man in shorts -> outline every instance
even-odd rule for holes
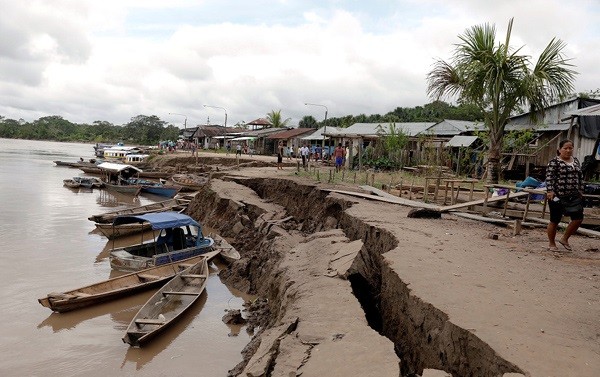
[[[336,172],[337,172],[341,170],[343,165],[345,154],[345,149],[343,148],[341,143],[340,142],[336,148],[335,147],[334,153]]]

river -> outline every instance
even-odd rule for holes
[[[219,265],[213,264],[205,293],[183,318],[144,348],[132,348],[121,340],[132,317],[154,291],[146,292],[101,305],[63,314],[53,313],[36,301],[48,293],[68,290],[113,277],[106,253],[110,246],[106,238],[94,232],[94,224],[86,218],[93,214],[154,202],[162,198],[140,196],[138,201],[125,197],[117,198],[102,190],[74,190],[63,187],[62,180],[83,174],[80,170],[55,166],[53,160],[74,161],[93,157],[93,146],[88,144],[0,139],[0,281],[2,288],[0,292],[0,376],[224,376],[241,358],[240,352],[250,338],[243,327],[231,327],[220,321],[227,309],[242,309],[245,296],[223,284],[217,276]]]

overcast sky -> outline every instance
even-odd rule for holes
[[[305,114],[323,120],[325,107],[303,105],[308,102],[327,106],[329,117],[364,114],[383,114],[396,108],[423,105],[431,101],[426,95],[426,76],[436,58],[449,59],[458,35],[473,25],[492,23],[496,25],[499,39],[503,41],[509,18],[515,17],[511,46],[519,47],[535,61],[551,39],[557,37],[567,43],[566,56],[572,59],[577,71],[576,92],[600,89],[600,0],[397,0],[344,1],[340,0],[51,0],[0,0],[0,116],[31,121],[43,116],[58,115],[70,121],[91,123],[99,119],[122,125],[138,114],[155,116],[183,128],[184,116],[188,126],[206,124],[208,116],[212,124],[223,124],[225,111],[217,108],[205,108],[204,104],[225,108],[229,125],[262,117],[272,110],[281,110],[284,118],[290,117],[295,125]]]

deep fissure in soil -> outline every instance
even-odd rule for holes
[[[350,281],[354,294],[361,304],[369,325],[394,343],[394,348],[401,361],[401,375],[421,374],[424,368],[442,369],[457,376],[496,376],[511,372],[521,372],[518,367],[498,356],[494,350],[470,332],[451,323],[446,314],[412,294],[410,289],[385,261],[384,254],[398,247],[398,242],[390,232],[364,222],[347,214],[344,210],[353,205],[350,201],[329,197],[327,193],[312,185],[299,184],[291,180],[252,178],[223,178],[236,182],[240,188],[251,189],[261,200],[278,206],[280,213],[271,213],[263,207],[250,203],[242,203],[222,197],[208,187],[196,197],[188,209],[188,213],[228,238],[242,256],[242,260],[222,272],[221,277],[239,289],[267,298],[269,303],[269,314],[261,323],[262,329],[274,326],[283,315],[280,304],[291,282],[286,281],[285,271],[278,268],[284,250],[272,250],[272,239],[277,236],[277,228],[301,232],[306,235],[333,228],[342,229],[350,240],[361,240],[364,246],[354,261],[346,277]],[[246,361],[254,350],[249,349],[245,357]]]

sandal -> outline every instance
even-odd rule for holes
[[[572,251],[572,250],[571,246],[567,243],[560,240],[556,241],[561,244],[567,251]]]
[[[559,251],[558,247],[554,246],[551,246],[547,247],[547,250],[553,252],[559,252]]]

